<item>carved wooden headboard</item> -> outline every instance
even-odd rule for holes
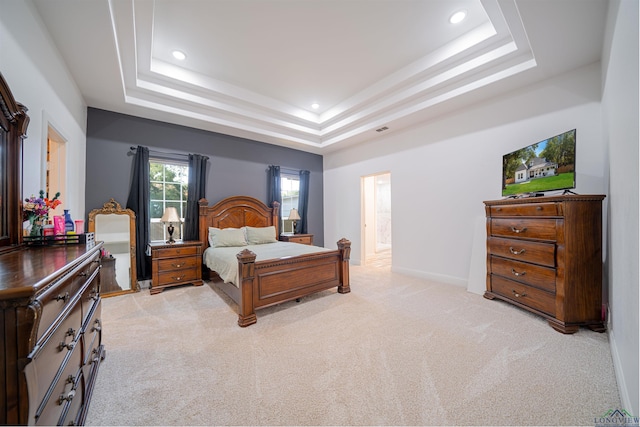
[[[279,202],[273,202],[271,207],[269,207],[257,199],[247,196],[233,196],[222,200],[209,208],[207,199],[201,199],[199,202],[199,234],[204,248],[208,247],[208,227],[225,228],[239,228],[245,226],[260,227],[275,226],[276,230],[276,236],[279,236]]]

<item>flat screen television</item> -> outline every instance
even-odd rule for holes
[[[502,197],[516,197],[528,195],[532,196],[543,195],[546,191],[568,190],[575,189],[576,185],[575,173],[576,129],[573,129],[514,151],[503,156],[502,191]]]

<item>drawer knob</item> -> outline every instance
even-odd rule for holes
[[[517,277],[522,276],[524,276],[526,273],[526,271],[518,272],[514,269],[512,267],[512,274]]]
[[[58,400],[58,404],[61,405],[66,401],[71,402],[75,395],[75,390],[71,390],[66,396],[61,394]]]
[[[95,324],[92,328],[91,331],[94,332],[99,332],[103,329],[101,327],[101,323],[100,319],[96,319],[94,323]]]
[[[65,294],[63,295],[59,295],[55,297],[55,300],[58,301],[63,301],[65,304],[69,299],[69,292],[65,292]]]
[[[513,295],[517,298],[524,297],[526,296],[526,293],[519,293],[515,290],[512,290]]]
[[[516,255],[520,255],[525,253],[525,249],[516,250],[512,247],[509,248],[509,249],[512,254]]]
[[[171,277],[176,281],[180,281],[185,278],[183,277],[185,276],[178,276],[176,277]]]
[[[65,341],[61,341],[58,347],[58,350],[61,351],[66,348],[70,351],[73,349],[75,345],[74,342],[66,343]],[[71,328],[69,328],[65,335],[65,338],[70,336],[71,338],[72,336],[72,340],[75,340],[75,335],[76,331]]]
[[[99,363],[101,359],[98,348],[94,348],[92,351],[92,355],[93,357],[90,363],[92,364],[95,363]]]
[[[171,265],[175,268],[179,268],[183,266],[185,264],[178,263],[174,263]]]
[[[75,347],[75,344],[73,342],[67,343],[66,343],[63,341],[62,343],[61,341],[58,347],[59,351],[61,351],[66,348],[70,351]]]
[[[513,232],[518,234],[521,233],[525,232],[527,229],[527,227],[522,227],[524,228],[519,229],[515,227],[511,227],[511,229]]]

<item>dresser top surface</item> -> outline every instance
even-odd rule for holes
[[[595,195],[589,194],[587,195],[564,195],[552,196],[532,197],[510,198],[501,199],[497,200],[485,201],[483,203],[488,206],[497,205],[525,204],[536,203],[563,202],[593,201],[601,201],[607,196],[603,195]]]
[[[89,249],[85,244],[35,247],[27,247],[0,255],[0,300],[4,300],[27,297],[34,295],[43,287],[72,270],[74,266],[86,259],[90,258],[100,250],[102,243],[98,243]]]

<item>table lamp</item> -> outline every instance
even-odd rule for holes
[[[177,211],[175,207],[167,207],[164,212],[162,217],[160,221],[163,223],[168,223],[167,231],[169,235],[169,239],[166,243],[170,244],[175,243],[173,236],[174,228],[173,223],[180,223],[180,218]]]
[[[297,209],[293,208],[292,208],[289,215],[288,220],[292,220],[293,222],[293,233],[296,234],[296,227],[297,221],[301,219]]]

